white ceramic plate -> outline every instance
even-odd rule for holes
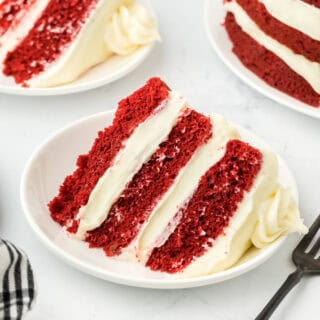
[[[9,78],[0,84],[0,93],[4,93],[17,95],[40,96],[62,95],[85,91],[105,85],[117,80],[125,76],[139,66],[147,57],[155,45],[151,44],[140,48],[133,53],[127,56],[113,56],[106,61],[96,66],[85,73],[77,80],[69,84],[51,88],[24,88],[15,84],[11,78]],[[151,5],[149,0],[139,0],[139,2],[145,6],[156,21],[155,13]]]
[[[232,44],[228,36],[226,31],[222,25],[226,14],[223,4],[223,0],[205,0],[204,9],[204,22],[207,35],[212,46],[218,55],[231,70],[241,79],[256,90],[266,96],[294,110],[316,118],[320,118],[320,108],[314,108],[293,98],[270,86],[245,67],[241,63],[232,51]]]
[[[84,118],[63,129],[46,141],[33,155],[26,166],[21,183],[21,201],[26,216],[32,228],[43,243],[62,259],[82,271],[100,278],[122,284],[142,287],[167,289],[168,288],[181,288],[201,286],[223,281],[237,276],[259,265],[277,251],[284,238],[261,250],[253,249],[235,266],[228,270],[203,277],[188,279],[175,279],[170,276],[153,272],[136,263],[119,261],[106,257],[101,249],[89,249],[86,243],[72,239],[50,217],[47,204],[57,193],[59,186],[67,175],[74,171],[77,156],[88,151],[98,131],[111,124],[114,112],[110,111]],[[291,187],[297,201],[298,197],[296,185],[289,170],[283,161],[279,157],[280,165],[280,171],[279,180],[283,185]],[[238,128],[243,138],[258,146],[266,146],[266,144],[257,139],[253,134],[241,128]]]

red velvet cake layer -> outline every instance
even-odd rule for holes
[[[311,38],[307,35],[281,22],[272,16],[267,10],[264,5],[258,0],[235,0],[246,12],[250,17],[259,27],[262,30],[268,35],[289,48],[296,53],[304,56],[311,61],[320,62],[320,42],[315,40]]]
[[[225,26],[230,38],[233,43],[233,51],[244,65],[271,86],[303,102],[315,107],[319,107],[320,103],[320,95],[316,93],[306,80],[295,72],[277,56],[262,46],[243,31],[240,26],[236,23],[235,19],[232,13],[228,13],[225,22]]]
[[[35,1],[36,0],[4,0],[0,5],[0,36],[4,34],[10,27],[13,27],[19,22],[26,11]]]
[[[246,192],[250,190],[259,171],[263,162],[261,152],[244,142],[237,140],[230,140],[227,145],[226,152],[222,159],[208,170],[205,175],[201,178],[197,189],[188,203],[177,213],[182,217],[174,231],[163,245],[157,248],[154,248],[146,264],[149,267],[153,270],[171,273],[175,273],[182,270],[186,267],[193,261],[195,257],[200,257],[206,252],[208,247],[214,246],[214,240],[224,233],[224,229],[228,226],[230,220],[236,211]]]
[[[74,219],[80,207],[87,204],[89,196],[99,179],[112,164],[113,160],[128,138],[133,132],[136,127],[154,113],[156,108],[168,97],[168,87],[159,78],[153,78],[148,81],[146,85],[138,90],[128,97],[120,101],[112,125],[99,132],[97,137],[91,149],[88,154],[79,156],[77,163],[77,168],[72,175],[66,177],[59,190],[59,194],[48,205],[53,219],[61,225],[65,225]],[[73,226],[69,228],[71,232],[75,232],[77,227],[75,221]]]
[[[8,76],[13,76],[17,83],[22,83],[45,70],[46,65],[56,60],[61,55],[63,51],[77,35],[85,21],[88,17],[98,1],[99,0],[74,0],[70,1],[60,0],[51,0],[42,14],[35,24],[33,28],[19,45],[13,51],[8,53],[4,63],[4,74]]]
[[[320,8],[320,0],[300,0],[302,1],[317,7]]]
[[[121,249],[127,247],[136,236],[158,202],[165,194],[172,185],[177,177],[180,171],[187,163],[191,158],[198,147],[205,143],[212,135],[212,131],[210,119],[192,110],[188,109],[174,127],[166,140],[159,147],[148,162],[144,164],[140,170],[134,177],[112,207],[106,220],[101,226],[88,234],[86,241],[89,241],[91,247],[103,247],[107,256],[113,256],[121,253]]]

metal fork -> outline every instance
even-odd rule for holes
[[[311,249],[307,253],[306,251],[308,247],[314,238],[320,228],[320,214],[310,228],[309,232],[302,239],[293,252],[292,259],[297,268],[296,271],[289,275],[287,279],[265,307],[262,311],[254,320],[265,320],[269,319],[277,307],[283,299],[295,285],[299,282],[303,275],[308,274],[316,274],[320,275],[320,257],[316,258],[316,256],[320,248],[320,236],[316,239]]]

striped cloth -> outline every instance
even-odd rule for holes
[[[24,253],[11,243],[0,239],[0,320],[18,320],[22,319],[26,312],[30,310],[35,296],[35,291],[33,273],[28,259]]]

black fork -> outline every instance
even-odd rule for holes
[[[308,274],[320,274],[320,258],[315,258],[320,248],[320,236],[316,239],[311,249],[307,253],[306,251],[308,247],[314,238],[320,228],[320,214],[310,228],[309,232],[303,238],[293,252],[292,259],[297,268],[296,271],[289,275],[287,279],[265,307],[255,320],[268,320],[283,299],[294,286],[299,282],[303,275]]]

